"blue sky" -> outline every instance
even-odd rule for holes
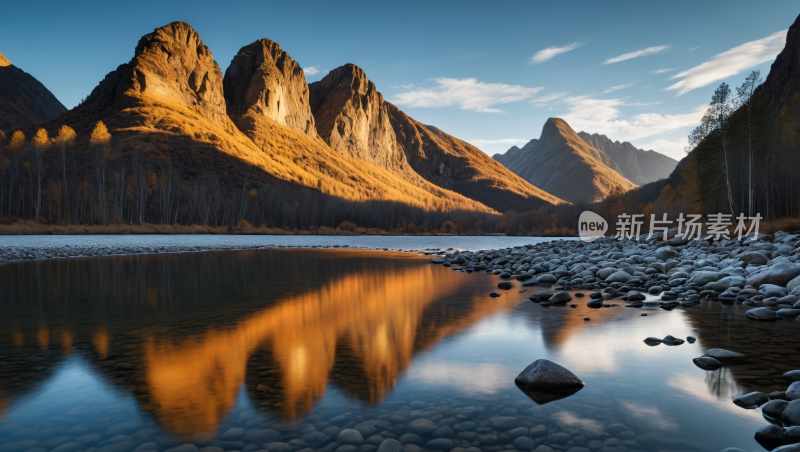
[[[183,2],[162,0],[158,2],[6,2],[3,8],[6,19],[0,30],[0,54],[44,83],[69,109],[75,106],[109,71],[130,60],[139,37],[172,21],[181,20],[194,26],[224,71],[239,48],[265,36],[279,43],[306,71],[309,82],[319,80],[329,70],[349,62],[360,66],[388,100],[395,103],[412,117],[472,143],[491,154],[538,137],[548,116],[564,117],[577,131],[603,133],[612,138],[681,158],[689,130],[696,124],[715,87],[722,81],[738,86],[751,69],[760,69],[765,79],[772,61],[783,46],[786,30],[800,13],[800,1],[695,1],[647,2],[624,1],[520,2]]]

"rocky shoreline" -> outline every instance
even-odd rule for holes
[[[754,307],[747,312],[747,317],[758,321],[791,320],[800,317],[800,234],[779,232],[773,235],[746,236],[741,240],[692,240],[676,237],[663,241],[658,236],[649,241],[619,240],[608,237],[591,242],[558,240],[517,248],[467,252],[438,253],[430,262],[450,267],[453,271],[494,273],[503,281],[517,279],[523,286],[552,285],[551,291],[535,292],[531,297],[532,301],[545,305],[565,303],[573,299],[566,291],[575,290],[593,291],[587,304],[591,307],[603,307],[602,300],[621,299],[628,302],[628,306],[639,307],[649,303],[656,303],[667,309],[682,306],[700,305],[701,300],[711,300],[726,304],[742,303]],[[660,299],[648,302],[644,292],[656,296]],[[512,286],[501,282],[498,287],[506,290]]]

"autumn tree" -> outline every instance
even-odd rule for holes
[[[41,209],[41,187],[44,155],[50,147],[51,143],[46,130],[44,128],[40,128],[35,135],[32,141],[30,149],[32,170],[36,178],[36,197],[35,208],[36,220],[38,223]]]
[[[9,175],[8,180],[9,184],[8,197],[8,214],[19,213],[19,208],[11,210],[14,203],[13,194],[15,190],[20,194],[17,196],[18,206],[21,199],[21,190],[18,186],[19,184],[22,158],[26,147],[26,139],[23,131],[17,130],[12,135],[6,147],[9,152],[9,167],[8,171]]]
[[[111,149],[111,136],[105,125],[102,121],[98,121],[90,136],[90,146],[92,153],[94,174],[95,190],[98,206],[98,212],[101,222],[105,223],[106,219],[105,210],[106,205],[105,194],[106,177],[109,164],[109,157]]]
[[[76,134],[74,130],[68,126],[62,125],[58,135],[55,139],[58,164],[61,175],[62,183],[62,193],[65,206],[68,202],[69,198],[67,171],[68,162],[71,158],[71,153],[72,147],[76,138]],[[69,216],[68,209],[67,210],[67,218]]]

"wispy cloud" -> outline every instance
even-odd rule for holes
[[[466,140],[470,143],[478,147],[482,146],[491,145],[507,145],[509,146],[522,145],[526,144],[529,140],[524,139],[510,138],[505,139],[478,139]]]
[[[670,45],[665,45],[663,46],[655,46],[632,52],[620,55],[619,56],[607,59],[603,64],[611,64],[639,57],[650,55],[661,52],[667,49]]]
[[[464,110],[488,113],[504,113],[504,111],[490,107],[494,105],[509,103],[531,98],[543,88],[539,87],[530,88],[517,85],[511,85],[499,83],[485,83],[474,78],[456,79],[442,77],[433,79],[438,86],[430,88],[418,88],[396,95],[395,103],[402,106],[435,108],[455,105]]]
[[[561,117],[566,121],[576,130],[582,130],[592,133],[604,134],[617,140],[624,141],[632,141],[668,132],[675,134],[683,135],[688,129],[699,122],[707,106],[703,105],[683,114],[672,115],[668,114],[644,113],[625,118],[620,108],[630,105],[619,99],[598,99],[587,96],[577,96],[564,99],[568,112]],[[683,154],[683,145],[678,146],[674,143],[670,143],[673,147],[666,149],[653,147],[654,150],[674,157]]]
[[[638,102],[625,104],[625,106],[633,106],[637,107],[650,106],[657,105],[663,103],[663,101],[657,101],[659,102],[644,103]]]
[[[531,102],[535,104],[536,107],[547,107],[550,103],[563,97],[569,93],[567,92],[552,92],[554,93],[549,93],[539,97],[532,99]]]
[[[583,45],[584,43],[575,42],[564,46],[552,46],[539,51],[530,59],[530,64],[539,64],[543,62],[547,61],[558,55],[574,50]]]
[[[635,82],[631,82],[626,84],[614,86],[602,92],[602,94],[606,94],[612,92],[624,89],[629,87],[635,84]]]
[[[311,66],[311,67],[304,68],[303,70],[306,75],[315,75],[324,72],[315,66]]]
[[[652,74],[660,74],[668,72],[675,70],[675,68],[670,68],[672,69],[660,69],[655,71],[649,72]]]
[[[722,53],[716,55],[709,60],[699,65],[675,75],[671,79],[682,79],[664,90],[678,90],[676,97],[696,89],[737,74],[749,68],[774,59],[784,47],[786,40],[786,34],[788,30],[782,30],[761,39],[745,43]]]
[[[699,49],[700,47],[698,46],[696,47],[690,48],[687,50],[692,51]]]

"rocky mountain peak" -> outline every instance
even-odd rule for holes
[[[352,64],[347,64],[329,72],[322,80],[309,84],[311,110],[314,116],[318,133],[331,147],[340,154],[358,158],[396,172],[405,171],[406,156],[398,145],[387,109],[388,104],[361,68]]]
[[[282,50],[279,43],[263,38],[247,46],[242,47],[234,58],[226,71],[223,83],[228,115],[238,124],[241,118],[249,113],[267,117],[283,125],[311,136],[317,136],[314,118],[309,103],[309,91],[304,72],[298,63],[290,58],[288,53]]]
[[[124,88],[133,90],[192,107],[208,118],[217,122],[227,122],[221,70],[193,27],[183,22],[174,22],[157,29],[141,38],[136,48]]]
[[[6,59],[2,53],[0,53],[0,67],[11,66],[12,64],[7,58]]]

